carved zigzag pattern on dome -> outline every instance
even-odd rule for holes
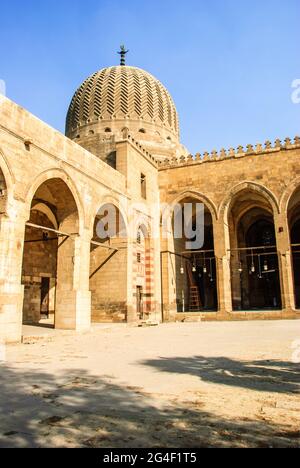
[[[124,66],[126,67],[113,67],[101,70],[90,77],[82,84],[75,94],[70,105],[67,118],[67,133],[89,122],[94,122],[103,119],[119,118],[138,119],[144,120],[161,126],[165,126],[178,135],[179,129],[177,112],[173,101],[170,95],[161,83],[148,73],[137,68]]]
[[[122,71],[122,76],[120,84],[120,92],[121,96],[120,105],[120,110],[124,115],[128,115],[129,111],[129,90],[128,92],[129,80],[128,75],[126,70]]]

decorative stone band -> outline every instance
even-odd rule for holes
[[[255,147],[249,144],[246,148],[240,145],[237,149],[231,148],[228,150],[223,149],[218,153],[215,149],[210,153],[206,152],[202,155],[198,153],[194,156],[190,155],[186,157],[174,158],[170,160],[166,159],[165,161],[159,162],[159,169],[163,170],[177,166],[184,166],[200,164],[212,162],[223,161],[229,159],[233,159],[256,155],[280,152],[284,150],[292,150],[300,148],[300,137],[296,136],[293,141],[289,138],[286,138],[283,144],[281,140],[277,139],[273,146],[270,141],[266,141],[264,145],[258,143]]]

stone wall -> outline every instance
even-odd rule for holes
[[[90,242],[95,215],[99,207],[108,197],[113,197],[118,203],[120,198],[127,200],[126,182],[124,176],[20,107],[7,99],[3,99],[0,109],[0,162],[2,183],[4,175],[7,195],[1,199],[0,238],[0,338],[9,341],[20,341],[24,298],[24,286],[22,286],[22,271],[25,225],[29,219],[33,197],[44,183],[55,179],[62,181],[72,194],[78,210],[78,226],[69,233],[75,235],[63,247],[66,251],[65,261],[61,261],[59,265],[58,296],[56,306],[56,327],[63,328],[85,330],[90,327],[90,299],[89,282]],[[35,298],[33,299],[33,286],[28,298],[29,289],[26,290],[25,301],[29,310],[34,299],[38,309],[39,284],[35,284]],[[42,198],[49,196],[45,191],[38,194]],[[41,264],[39,274],[36,278],[46,269]],[[63,219],[63,198],[60,202]],[[69,227],[61,225],[60,228],[68,231]],[[65,283],[66,274],[70,276]]]
[[[231,149],[227,153],[224,149],[221,153],[214,152],[210,154],[191,156],[187,158],[175,159],[170,162],[161,163],[159,171],[159,182],[162,202],[173,201],[179,194],[194,190],[201,194],[212,203],[215,209],[219,211],[222,205],[231,196],[231,192],[237,185],[248,181],[255,183],[272,192],[279,204],[285,192],[300,175],[299,159],[300,153],[300,141],[297,137],[293,143],[289,138],[283,144],[278,141],[273,145],[269,142],[264,145],[257,145],[256,149],[249,145],[247,153],[241,146],[237,151]]]
[[[35,196],[37,203],[47,203],[61,212],[57,228],[68,234],[67,240],[59,247],[55,312],[57,328],[83,330],[89,329],[91,318],[91,301],[94,308],[93,320],[136,321],[135,282],[133,268],[133,241],[136,237],[135,229],[140,221],[150,226],[153,219],[151,208],[153,204],[158,208],[159,200],[157,163],[150,153],[130,137],[115,144],[117,171],[97,157],[42,122],[24,109],[5,98],[0,109],[0,152],[1,184],[8,188],[1,199],[0,242],[0,334],[7,342],[20,340],[23,306],[25,302],[26,320],[37,320],[41,273],[53,276],[51,269],[42,264],[44,260],[37,260],[38,255],[33,247],[34,255],[26,254],[26,261],[32,271],[27,275],[22,273],[25,226],[31,215],[32,203]],[[90,255],[94,221],[100,207],[108,202],[120,208],[129,230],[127,255],[123,250],[107,263],[97,277],[96,284],[90,283],[91,270],[106,254],[102,251],[98,258]],[[150,245],[153,253],[147,259],[147,269],[151,275],[149,299],[153,313],[159,320],[160,314],[160,295],[159,238]],[[147,200],[143,199],[141,191],[141,173],[147,178]],[[76,222],[72,222],[68,213],[71,199],[75,205]],[[114,305],[114,311],[107,306],[108,302]],[[22,277],[26,287],[24,303],[24,287]],[[155,222],[159,223],[157,212]],[[101,311],[97,316],[96,307]],[[41,220],[42,225],[47,221]]]
[[[219,308],[218,314],[198,314],[204,319],[230,320],[234,319],[298,317],[299,313],[295,309],[294,301],[293,274],[291,263],[291,250],[288,217],[288,205],[289,201],[300,185],[299,159],[300,155],[300,141],[298,137],[293,141],[287,138],[283,144],[278,139],[273,146],[269,141],[265,145],[249,146],[246,151],[240,146],[237,151],[232,149],[227,152],[223,150],[219,153],[191,156],[162,163],[159,170],[160,202],[171,204],[180,201],[188,196],[205,204],[212,214],[214,230],[214,239],[217,261]],[[262,313],[232,312],[230,263],[231,257],[230,249],[235,247],[230,240],[233,236],[229,228],[229,218],[233,202],[238,203],[242,194],[250,203],[255,201],[258,196],[265,200],[265,204],[270,206],[274,220],[280,267],[280,275],[283,303],[283,310],[279,312]],[[163,281],[164,313],[166,320],[182,319],[176,315],[176,292],[173,285],[176,280],[173,271],[171,256],[163,261]],[[163,250],[174,252],[174,244],[171,238],[163,243]],[[234,219],[235,226],[238,219]]]
[[[144,226],[149,238],[145,259],[146,302],[149,318],[161,320],[161,252],[174,252],[173,238],[163,239],[159,236],[161,202],[170,204],[188,197],[204,202],[212,217],[217,268],[219,309],[217,314],[202,314],[203,319],[232,320],[236,319],[300,317],[295,308],[289,227],[291,206],[294,220],[299,203],[299,195],[293,196],[300,185],[300,170],[299,166],[300,148],[299,138],[260,145],[209,154],[177,158],[159,165],[150,153],[137,141],[125,134],[123,140],[115,142],[116,170],[91,153],[53,129],[5,97],[0,108],[0,244],[0,339],[15,341],[20,340],[24,292],[22,277],[27,287],[25,292],[26,314],[30,320],[37,319],[39,279],[43,274],[54,276],[54,252],[43,249],[45,257],[36,260],[40,254],[36,246],[32,248],[33,256],[25,253],[25,259],[31,274],[22,273],[25,227],[32,214],[32,201],[37,193],[38,202],[52,201],[60,215],[57,227],[68,234],[67,241],[59,247],[56,296],[56,327],[64,329],[89,330],[92,315],[93,321],[136,321],[136,288],[141,280],[138,274],[136,239],[139,227]],[[283,311],[263,314],[232,313],[230,264],[236,219],[230,224],[233,203],[239,203],[241,195],[255,204],[258,196],[270,207],[274,220],[278,253]],[[118,252],[106,262],[107,252],[101,248],[91,248],[94,225],[99,208],[106,204],[114,204],[122,214],[128,232],[126,250],[117,245]],[[179,265],[172,256],[165,254],[162,265],[164,320],[177,320],[178,286],[182,288],[182,278],[178,278]],[[146,176],[146,199],[141,190],[141,175]],[[71,200],[75,208],[70,212]],[[46,219],[39,219],[42,224],[47,223]]]
[[[128,254],[127,247],[127,240],[114,239],[109,244],[112,250],[105,249],[99,246],[92,246],[91,251],[90,280],[90,288],[92,295],[92,322],[97,323],[103,323],[108,322],[119,323],[126,322],[127,318],[127,258]]]

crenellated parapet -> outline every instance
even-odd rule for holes
[[[179,158],[167,159],[159,163],[159,169],[166,169],[178,166],[185,166],[209,163],[252,156],[274,153],[282,151],[293,150],[300,148],[300,137],[296,136],[293,140],[290,138],[286,138],[283,143],[279,138],[273,144],[271,141],[267,141],[263,144],[252,145],[250,144],[245,147],[241,146],[227,150],[223,148],[219,152],[215,150],[211,152],[205,152],[202,154],[198,153],[194,156],[192,155],[186,156],[188,157],[183,156]]]
[[[157,160],[147,149],[131,136],[129,135],[124,135],[124,138],[128,141],[141,153],[142,153],[145,158],[155,166],[158,167],[159,164]]]

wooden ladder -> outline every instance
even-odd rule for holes
[[[199,289],[194,278],[193,272],[192,271],[192,267],[190,263],[188,263],[187,267],[189,284],[190,286],[190,290],[189,311],[192,312],[199,312],[201,308],[201,301],[200,296]]]
[[[201,307],[201,304],[199,290],[197,286],[194,286],[190,287],[190,301],[189,308],[190,312],[199,312]]]

